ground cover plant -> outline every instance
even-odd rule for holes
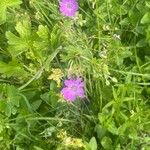
[[[0,0],[0,123],[0,150],[150,150],[150,0]]]

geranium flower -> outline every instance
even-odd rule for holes
[[[84,92],[84,81],[80,78],[76,78],[78,79],[69,79],[65,80],[64,85],[65,85],[61,92],[61,93],[63,96],[65,100],[70,101],[72,101],[76,100],[79,96],[79,98],[83,98],[85,97]]]
[[[61,0],[60,3],[60,11],[62,14],[63,15],[68,17],[72,17],[75,16],[76,11],[77,13],[78,8],[78,4],[76,0]]]

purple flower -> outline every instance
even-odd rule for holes
[[[84,83],[82,79],[80,78],[76,78],[78,79],[71,79],[65,80],[64,85],[65,85],[61,92],[65,100],[66,99],[68,101],[73,101],[77,99],[75,98],[83,98],[85,97],[84,92]]]
[[[62,15],[66,16],[71,17],[75,16],[75,14],[78,9],[78,4],[76,0],[61,0],[60,3],[60,11],[62,14]]]

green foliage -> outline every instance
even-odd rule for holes
[[[111,149],[109,150],[113,149],[113,147],[111,139],[108,137],[104,137],[101,142],[101,143],[103,147],[103,148],[107,150],[107,149]]]
[[[63,16],[59,11],[59,5],[58,1],[52,0],[0,0],[0,7],[1,14],[0,19],[0,89],[0,149],[13,150],[85,150],[135,150],[140,149],[149,150],[150,137],[150,102],[149,104],[150,96],[150,50],[150,2],[147,0],[122,0],[100,0],[102,1],[90,0],[86,1],[78,0],[80,8],[75,17],[71,18]],[[85,98],[82,100],[79,99],[72,103],[67,103],[63,98],[60,92],[63,86],[63,80],[74,76],[83,77],[85,85]],[[53,72],[54,68],[57,71]]]
[[[21,0],[4,0],[0,2],[0,13],[1,11],[0,20],[0,24],[2,24],[6,22],[6,18],[7,14],[6,16],[7,12],[7,8],[11,7],[15,7],[20,5],[22,2]]]
[[[90,150],[97,150],[97,143],[95,137],[92,137],[90,140],[89,145],[88,143],[89,149]]]
[[[9,51],[13,58],[14,57],[15,57],[25,51],[29,50],[31,48],[32,44],[31,29],[31,24],[29,19],[25,20],[21,21],[23,22],[19,22],[17,23],[15,28],[19,35],[20,36],[17,36],[11,32],[9,31],[6,32],[6,36],[8,40],[9,47],[8,48]]]
[[[12,76],[18,77],[17,76],[19,77],[23,75],[24,76],[26,76],[26,71],[24,70],[22,65],[18,62],[16,61],[18,60],[13,60],[7,63],[5,63],[1,61],[0,64],[0,69],[1,67],[0,73],[3,74],[4,77],[8,77],[8,78]]]

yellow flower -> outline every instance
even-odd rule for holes
[[[84,147],[84,145],[82,139],[76,138],[71,139],[73,140],[73,145],[79,147]]]
[[[57,134],[57,138],[62,141],[63,145],[67,148],[81,148],[85,147],[85,145],[82,140],[83,139],[75,138],[68,136],[66,131],[62,129],[63,130],[59,130],[61,131]]]
[[[56,69],[52,69],[52,73],[48,78],[48,79],[56,81],[57,85],[57,87],[60,87],[61,80],[63,76],[63,75],[62,71],[58,68]]]
[[[66,137],[63,141],[64,145],[68,147],[79,148],[80,148],[84,147],[84,143],[83,143],[82,139],[76,138]]]
[[[64,131],[63,129],[61,130],[60,131],[57,135],[57,139],[58,138],[62,140],[67,137],[67,135],[66,131]]]

